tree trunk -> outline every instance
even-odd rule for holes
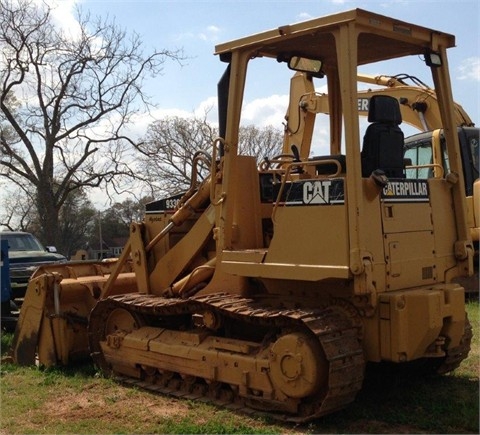
[[[37,195],[37,207],[38,209],[41,232],[39,236],[43,244],[50,246],[60,246],[62,240],[59,240],[58,223],[59,212],[56,204],[55,203],[54,193],[52,187],[47,183],[42,183],[38,186]]]

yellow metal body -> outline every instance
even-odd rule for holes
[[[220,126],[221,136],[213,145],[210,178],[189,190],[176,209],[171,206],[178,198],[171,198],[150,204],[143,223],[132,223],[130,239],[121,258],[106,270],[90,271],[77,264],[38,272],[28,287],[25,309],[15,339],[15,355],[18,362],[28,363],[32,352],[38,350],[41,364],[66,363],[81,346],[102,370],[164,392],[183,391],[184,395],[234,403],[302,422],[340,409],[352,401],[361,387],[366,362],[432,360],[444,371],[453,370],[468,353],[471,331],[465,316],[463,288],[451,280],[473,272],[473,249],[467,225],[467,216],[460,160],[446,51],[455,45],[454,36],[358,9],[280,28],[216,46],[216,54],[229,65],[220,87],[226,112]],[[442,64],[431,68],[452,171],[445,177],[420,180],[372,176],[362,177],[361,146],[357,100],[357,66],[395,58],[427,55],[432,52],[441,57]],[[270,59],[272,67],[285,68],[293,55],[322,62],[321,76],[327,81],[330,112],[331,154],[310,160],[311,131],[298,137],[297,152],[257,166],[256,157],[239,154],[238,141],[241,113],[248,64],[259,57]],[[87,325],[69,329],[74,311]],[[58,287],[62,288],[60,301],[54,297]]]
[[[449,169],[444,167],[443,151],[441,142],[442,122],[438,99],[434,90],[422,84],[408,85],[404,80],[390,76],[371,76],[363,74],[357,74],[358,83],[373,84],[375,88],[363,89],[358,91],[358,112],[360,116],[368,117],[369,100],[374,96],[385,95],[396,98],[400,103],[400,108],[403,122],[414,127],[420,131],[430,131],[431,165],[433,175],[437,178],[445,177]],[[309,144],[312,138],[316,114],[329,114],[329,101],[328,94],[315,92],[313,84],[304,73],[295,73],[291,80],[289,106],[285,118],[287,122],[285,126],[285,139],[282,152],[287,154],[293,144],[300,144],[299,148],[303,158],[308,158]],[[480,179],[476,178],[473,182],[472,194],[466,194],[467,216],[467,225],[470,230],[470,238],[478,244],[480,238],[480,208],[479,201]],[[459,103],[454,102],[454,107],[455,126],[460,127],[474,127],[474,123]],[[470,292],[478,293],[478,261],[474,275],[468,280],[462,279],[462,283],[467,286]],[[467,165],[472,165],[469,158],[472,150],[461,150]],[[470,147],[470,142],[459,142],[461,146]],[[476,128],[477,143],[479,139],[479,132]],[[415,165],[406,168],[420,168]],[[478,257],[478,246],[475,253]]]
[[[117,266],[117,262],[109,261],[96,263],[79,261],[65,264],[42,266],[31,277],[20,313],[14,337],[14,359],[21,364],[32,364],[37,360],[42,365],[51,366],[59,364],[67,364],[73,360],[85,358],[89,353],[86,327],[89,313],[100,297],[108,278]],[[136,277],[129,262],[121,268],[112,290],[112,294],[136,291]]]

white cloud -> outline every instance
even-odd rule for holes
[[[80,26],[76,18],[74,13],[76,6],[81,2],[78,0],[35,0],[38,5],[41,6],[45,3],[51,10],[51,15],[55,24],[67,34],[74,38],[80,34]]]
[[[198,106],[194,111],[195,116],[201,118],[205,117],[210,124],[214,125],[218,125],[218,100],[217,96],[211,96],[201,102]]]
[[[459,73],[458,80],[469,80],[480,81],[480,57],[471,57],[466,59],[465,59],[457,69]]]
[[[283,126],[287,109],[289,96],[276,94],[268,97],[255,99],[243,105],[241,120],[242,125],[254,125],[258,127],[263,127],[272,126],[283,131]],[[218,125],[218,116],[217,97],[213,96],[202,101],[192,112],[170,108],[160,108],[153,111],[149,116],[143,115],[133,120],[134,130],[128,130],[133,136],[140,137],[144,135],[149,124],[156,119],[161,119],[170,116],[177,116],[185,118],[190,118],[194,116],[201,117],[207,115],[207,121],[214,126]],[[324,117],[320,116],[316,123],[315,127],[314,138],[312,142],[312,155],[329,154],[328,147],[329,132],[328,120]]]
[[[303,12],[299,14],[298,13],[297,18],[300,22],[305,21],[311,20],[314,17],[310,14],[305,12]]]
[[[222,30],[218,27],[213,25],[209,25],[204,32],[200,33],[200,36],[202,40],[213,42],[218,41],[218,36]]]
[[[207,121],[212,125],[216,126],[218,124],[217,105],[217,98],[216,96],[210,97],[201,102],[196,108],[191,111],[175,108],[160,107],[152,110],[148,113],[139,114],[133,115],[130,123],[125,128],[124,133],[134,140],[144,137],[150,124],[156,121],[170,117],[178,117],[187,119],[195,117],[202,118],[206,116]]]
[[[210,43],[218,41],[221,30],[220,28],[214,25],[209,25],[202,30],[196,33],[194,32],[187,32],[181,33],[176,36],[176,40],[179,41],[195,39],[199,39]]]
[[[173,108],[159,108],[153,110],[149,113],[139,114],[132,116],[131,122],[126,126],[125,131],[133,140],[139,139],[145,137],[149,125],[158,120],[170,117],[174,117],[189,118],[193,116],[193,113],[184,110]]]
[[[273,95],[268,97],[256,99],[245,104],[242,113],[242,123],[246,125],[251,124],[262,127],[271,125],[277,128],[282,128],[282,125],[288,105],[288,95]]]
[[[144,136],[148,126],[156,120],[172,117],[190,118],[195,117],[202,118],[206,116],[207,121],[212,125],[218,126],[218,103],[217,96],[211,96],[200,102],[192,111],[190,111],[174,108],[169,108],[163,107],[152,110],[150,114],[134,115],[128,129],[128,134],[132,137],[140,137]],[[272,126],[276,128],[283,129],[283,124],[288,102],[288,95],[273,95],[269,97],[256,99],[244,104],[241,121],[243,125],[254,125],[259,127]]]

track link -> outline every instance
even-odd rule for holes
[[[207,388],[208,382],[203,385],[192,385],[188,376],[182,376],[180,366],[176,382],[159,383],[146,377],[138,379],[112,373],[119,381],[164,394],[207,402],[248,413],[265,414],[278,420],[298,422],[304,422],[341,409],[353,401],[363,382],[365,365],[363,351],[358,340],[358,329],[342,310],[331,307],[325,309],[311,310],[296,309],[292,310],[269,308],[253,300],[234,295],[219,293],[187,299],[172,299],[140,294],[130,294],[114,296],[99,302],[93,311],[90,319],[89,336],[93,360],[107,375],[110,370],[108,362],[104,360],[99,343],[102,339],[102,328],[111,310],[115,308],[122,308],[138,315],[158,317],[188,315],[207,311],[214,312],[220,316],[260,327],[285,329],[300,328],[318,340],[328,363],[328,388],[300,403],[296,415],[278,411],[276,403],[264,398],[246,397],[241,396],[234,390],[227,393],[221,388],[212,393],[211,386]]]

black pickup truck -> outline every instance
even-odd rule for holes
[[[29,279],[37,267],[46,264],[58,262],[66,262],[68,258],[58,253],[54,247],[44,247],[31,233],[11,231],[2,231],[0,234],[0,240],[8,240],[8,246],[9,269],[11,290],[11,299],[23,298],[27,288]]]

